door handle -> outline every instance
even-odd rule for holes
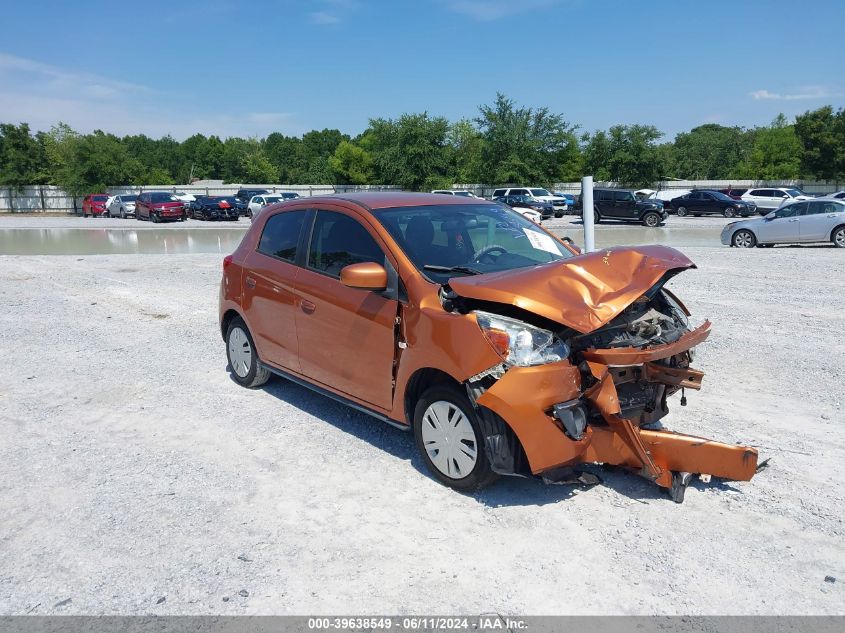
[[[254,289],[256,286],[256,280],[253,278],[249,276],[248,275],[245,279],[245,283],[248,288]]]
[[[830,214],[826,217],[830,218],[834,218],[837,217],[837,214]]]
[[[796,222],[799,220],[794,218],[792,219],[790,219],[789,222]]]
[[[300,307],[304,313],[309,315],[314,313],[316,309],[316,305],[309,301],[302,299],[300,302]]]

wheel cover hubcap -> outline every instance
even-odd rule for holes
[[[252,352],[250,343],[244,331],[240,328],[235,327],[230,333],[228,347],[230,363],[234,372],[241,378],[246,377],[250,370],[252,362]]]
[[[749,247],[751,244],[751,238],[749,234],[743,232],[738,234],[735,239],[736,244],[741,247]]]
[[[478,457],[478,447],[474,431],[468,418],[460,408],[448,401],[436,401],[427,408],[423,416],[422,425],[422,438],[426,453],[432,463],[443,475],[455,479],[462,479],[469,475],[475,467]]]
[[[836,233],[835,238],[836,243],[840,246],[845,246],[845,229],[841,229],[843,230],[840,230]]]

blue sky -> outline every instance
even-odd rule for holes
[[[225,136],[264,136],[274,130],[292,135],[329,126],[354,135],[366,129],[369,117],[395,117],[405,112],[426,112],[454,119],[476,116],[478,105],[492,102],[498,90],[527,106],[547,106],[587,132],[620,123],[649,123],[671,136],[706,122],[752,127],[770,122],[779,111],[791,116],[826,104],[845,105],[845,3],[840,0],[795,1],[575,0],[294,0],[44,1],[6,3],[0,48],[0,122],[28,122],[36,129],[46,129],[61,119],[82,132],[98,128],[121,134],[172,135],[180,140],[195,132]]]

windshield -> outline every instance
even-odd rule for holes
[[[120,198],[123,202],[134,202],[136,201],[138,196],[136,195],[121,195]]]
[[[151,202],[163,202],[180,201],[173,194],[167,193],[152,193],[150,198]]]
[[[531,195],[538,197],[548,196],[552,195],[546,190],[541,188],[537,189],[530,189]]]
[[[424,266],[447,267],[467,267],[482,273],[516,269],[568,258],[573,255],[558,240],[519,214],[500,204],[468,204],[464,205],[435,205],[384,209],[376,212],[376,216],[416,266],[428,277],[439,283],[444,283],[453,276],[471,274],[471,271],[439,271],[425,270]]]
[[[279,196],[265,196],[264,198],[266,203],[275,203],[285,199]]]
[[[95,201],[99,202],[108,200],[108,196],[104,195],[98,195],[92,197],[92,200]]]

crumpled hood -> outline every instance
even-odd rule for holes
[[[454,277],[448,284],[458,295],[479,300],[513,305],[584,333],[590,332],[605,325],[661,279],[668,271],[695,268],[695,264],[680,252],[665,246],[654,245],[638,247],[611,247],[558,262],[533,267],[467,277]]]

